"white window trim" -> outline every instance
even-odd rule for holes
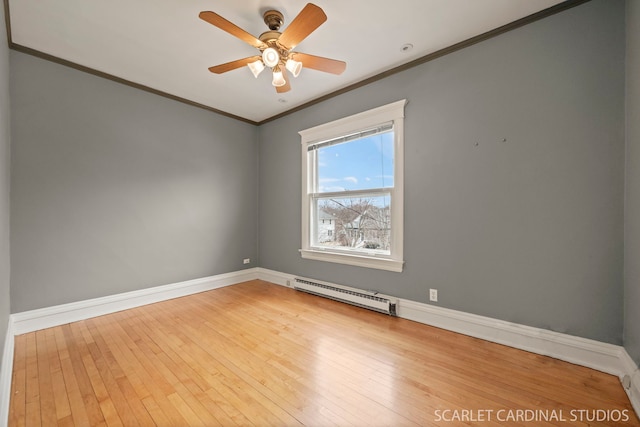
[[[398,272],[402,271],[404,263],[403,255],[404,213],[404,108],[408,100],[404,99],[383,106],[304,130],[300,131],[302,148],[302,200],[302,247],[300,251],[302,258]],[[370,127],[391,121],[394,125],[394,183],[393,196],[391,200],[391,211],[393,212],[391,242],[391,256],[380,256],[348,253],[344,251],[315,248],[311,248],[310,223],[311,214],[309,189],[311,186],[308,167],[308,146],[318,142],[335,138]]]

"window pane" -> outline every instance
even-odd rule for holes
[[[390,232],[391,228],[390,205],[391,198],[389,192],[379,195],[364,197],[345,197],[317,198],[315,206],[314,246],[319,247],[337,249],[344,249],[371,253],[390,254]]]
[[[317,182],[318,187],[315,192],[322,193],[327,192],[348,191],[378,188],[390,188],[394,186],[394,148],[393,144],[394,138],[393,129],[389,131],[347,142],[320,148],[316,150],[317,160]]]

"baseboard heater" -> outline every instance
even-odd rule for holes
[[[397,299],[371,291],[364,291],[339,285],[322,283],[300,278],[295,278],[294,288],[297,290],[364,308],[391,315],[396,316]]]

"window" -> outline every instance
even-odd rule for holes
[[[301,254],[304,258],[400,272],[403,266],[403,127],[405,99],[394,103],[299,132],[302,138],[302,243]]]

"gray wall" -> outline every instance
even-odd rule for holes
[[[640,82],[638,78],[640,74],[640,2],[627,0],[627,48],[626,103],[626,137],[627,145],[626,168],[625,241],[625,302],[624,345],[630,355],[636,363],[640,365],[640,261],[640,206],[640,124],[638,120],[640,116]]]
[[[625,344],[637,363],[640,357],[638,309],[640,273],[626,262],[626,310],[623,316],[624,95],[624,2],[597,0],[261,126],[254,127],[13,51],[11,55],[11,101],[13,125],[11,311],[17,312],[242,269],[241,258],[252,257],[253,264],[280,271],[376,290],[426,303],[428,287],[439,288],[441,306],[619,344],[625,320]],[[296,131],[403,98],[410,99],[406,111],[406,151],[405,272],[391,273],[300,259],[300,144]],[[637,259],[640,240],[637,222],[640,196],[637,186],[627,185],[627,259]],[[8,311],[8,228],[3,226],[0,269],[0,323]],[[629,123],[627,182],[639,182],[638,129]],[[1,153],[8,153],[8,108],[0,105]],[[0,93],[8,80],[5,42],[0,41]],[[6,172],[0,179],[2,226],[8,219]],[[627,96],[628,116],[636,115],[638,95]],[[628,69],[637,70],[637,54]]]
[[[11,311],[18,312],[244,269],[242,258],[253,258],[257,263],[257,128],[250,125],[17,52],[11,52],[12,160],[11,207]]]
[[[260,202],[259,251],[261,267],[382,292],[426,303],[428,288],[438,288],[441,306],[612,343],[622,344],[624,149],[624,1],[598,0],[583,5],[369,85],[261,126],[260,137]],[[300,145],[297,131],[381,105],[407,97],[405,129],[405,270],[400,274],[300,259]]]
[[[10,228],[10,209],[9,205],[10,197],[10,115],[9,92],[9,50],[5,31],[0,30],[0,349],[3,349],[10,310],[10,248],[9,244]],[[4,8],[0,8],[0,22],[4,22]],[[0,365],[2,361],[2,351],[0,350]]]

